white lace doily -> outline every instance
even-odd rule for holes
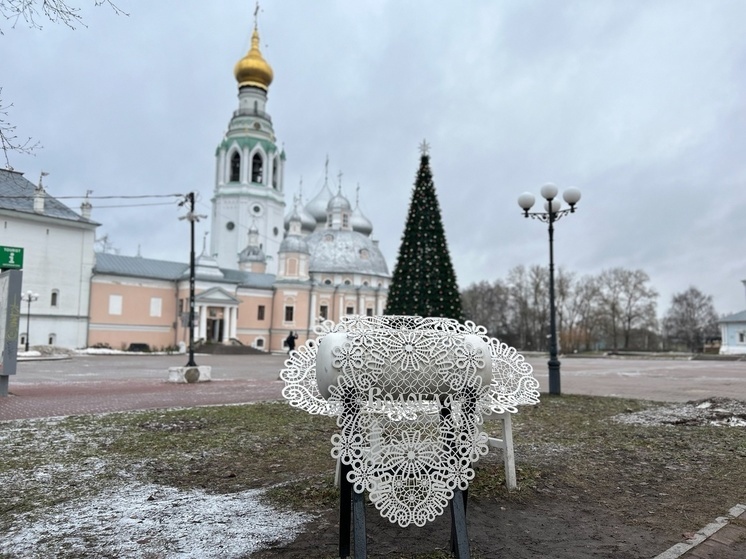
[[[487,435],[480,430],[484,414],[516,411],[516,405],[538,403],[538,382],[532,375],[532,368],[515,349],[487,336],[485,329],[468,322],[463,325],[451,319],[392,316],[362,317],[344,317],[338,325],[328,321],[316,327],[317,341],[310,340],[291,354],[279,376],[285,381],[283,396],[293,405],[313,414],[336,416],[340,432],[332,437],[332,456],[351,466],[348,479],[356,492],[369,491],[371,500],[384,517],[403,526],[413,523],[420,526],[440,515],[452,497],[455,488],[466,489],[474,474],[472,463],[488,452]]]

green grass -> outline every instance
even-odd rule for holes
[[[333,483],[335,463],[330,454],[330,438],[337,428],[333,418],[310,416],[283,403],[258,404],[3,422],[0,437],[4,451],[0,466],[0,530],[6,531],[20,513],[33,518],[56,504],[99,493],[105,487],[128,481],[159,484],[184,489],[202,489],[211,493],[230,493],[253,489],[267,489],[264,498],[281,509],[323,513],[337,508],[338,493]],[[611,514],[629,517],[629,522],[660,531],[678,530],[682,515],[691,526],[702,526],[724,511],[724,507],[746,502],[746,439],[743,428],[700,426],[643,426],[618,423],[610,418],[658,405],[643,401],[575,396],[544,397],[539,405],[522,408],[513,421],[519,485],[518,491],[506,492],[501,452],[492,452],[475,464],[476,476],[470,487],[470,499],[525,502],[548,497],[555,500],[588,500],[601,505]],[[438,559],[448,556],[438,551],[415,556],[419,559]],[[484,424],[489,433],[499,432],[493,419]]]

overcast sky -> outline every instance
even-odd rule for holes
[[[556,224],[555,263],[582,276],[616,266],[646,271],[659,294],[659,315],[668,309],[672,295],[692,285],[713,297],[718,314],[746,309],[746,144],[746,3],[742,0],[549,0],[393,1],[271,0],[262,3],[259,18],[262,53],[275,71],[268,103],[278,140],[286,149],[285,185],[288,208],[302,178],[306,202],[322,187],[326,155],[332,177],[342,171],[343,192],[354,202],[356,184],[361,184],[360,204],[393,271],[419,158],[418,144],[427,139],[448,242],[461,288],[477,281],[504,278],[515,265],[548,264],[547,225],[522,218],[516,199],[524,191],[538,192],[544,182],[582,189],[579,211]],[[44,145],[34,157],[13,155],[11,165],[36,184],[41,170],[51,173],[43,182],[52,196],[138,194],[199,193],[198,212],[209,215],[215,175],[214,154],[238,101],[233,65],[249,50],[254,5],[246,0],[161,0],[154,2],[116,1],[129,16],[93,6],[93,0],[70,0],[82,6],[86,26],[73,30],[46,22],[42,31],[3,24],[0,45],[2,100],[20,137],[30,136]],[[94,200],[93,217],[120,253],[187,262],[190,234],[177,205],[104,208],[122,201]],[[63,200],[78,211],[81,200]],[[210,224],[198,224],[199,240]]]

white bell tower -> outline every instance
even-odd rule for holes
[[[270,115],[266,112],[267,92],[273,78],[273,70],[260,53],[258,28],[255,20],[250,49],[237,63],[233,72],[238,83],[238,108],[233,114],[227,131],[216,151],[216,166],[215,187],[212,199],[211,254],[222,268],[239,269],[239,254],[245,247],[248,230],[253,227],[258,233],[258,242],[263,253],[274,257],[267,262],[267,273],[277,273],[276,259],[284,231],[284,201],[283,174],[285,155],[282,149],[278,149]]]

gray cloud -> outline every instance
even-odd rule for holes
[[[746,264],[740,248],[746,235],[746,101],[746,40],[741,27],[746,18],[746,4],[737,0],[641,1],[423,2],[305,2],[286,0],[264,5],[259,21],[263,53],[275,70],[268,107],[287,153],[286,186],[288,204],[303,177],[303,197],[310,200],[323,181],[327,153],[333,178],[341,169],[344,192],[352,198],[359,182],[362,209],[375,225],[374,234],[393,268],[418,163],[418,143],[427,137],[449,243],[461,285],[502,277],[517,264],[545,264],[548,257],[546,227],[521,218],[516,196],[550,181],[584,190],[578,213],[557,224],[557,263],[582,275],[613,266],[644,269],[661,295],[658,312],[665,312],[672,294],[693,285],[714,296],[718,312],[735,312],[746,307],[740,280],[746,279]],[[13,157],[12,165],[35,181],[41,168],[51,173],[45,180],[52,195],[140,194],[199,191],[199,212],[209,214],[214,171],[214,152],[237,101],[232,66],[247,50],[253,21],[249,6],[238,0],[210,3],[172,0],[154,3],[119,2],[130,17],[117,16],[105,9],[85,8],[86,27],[73,31],[49,24],[42,32],[17,27],[0,38],[3,98],[15,104],[10,115],[20,132],[38,139],[46,146],[34,157]],[[94,216],[122,253],[173,259],[188,258],[188,230],[175,206],[94,210]]]

